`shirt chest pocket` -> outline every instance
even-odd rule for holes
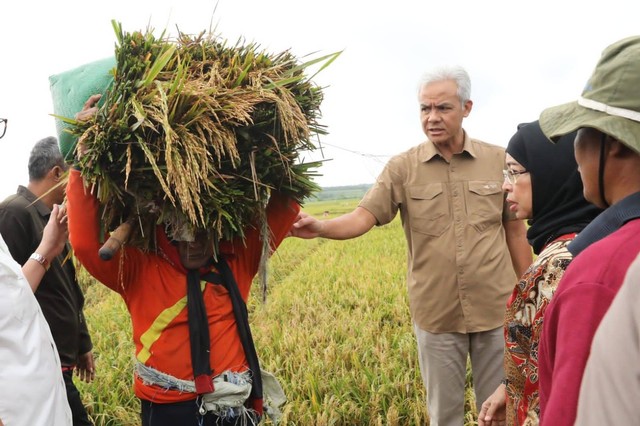
[[[408,187],[408,211],[412,230],[416,232],[436,237],[441,236],[451,223],[451,217],[448,199],[442,183],[433,183],[432,184],[412,186]]]
[[[500,182],[494,181],[469,181],[468,185],[467,210],[469,223],[480,233],[494,226],[499,226],[502,222],[502,212],[504,204],[504,197]]]

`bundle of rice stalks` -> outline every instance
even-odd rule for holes
[[[322,91],[305,73],[310,65],[319,65],[321,70],[337,58],[340,52],[302,63],[288,51],[275,54],[261,51],[255,43],[229,45],[219,37],[209,33],[192,36],[180,33],[176,39],[154,36],[153,31],[125,33],[119,23],[113,22],[117,38],[113,84],[103,96],[98,113],[88,123],[65,119],[87,152],[78,162],[85,181],[92,185],[101,204],[103,225],[106,231],[134,217],[137,224],[128,242],[143,249],[153,249],[154,227],[165,223],[169,236],[183,236],[205,228],[215,241],[244,237],[243,229],[261,215],[272,191],[279,191],[300,202],[319,189],[312,179],[321,162],[302,162],[299,155],[304,151],[316,149],[311,137],[327,133],[319,122]]]

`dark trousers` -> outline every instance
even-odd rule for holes
[[[73,382],[73,370],[63,371],[63,375],[66,391],[68,401],[72,414],[74,426],[93,426],[93,424],[90,420],[83,404],[78,390]]]
[[[142,426],[174,426],[178,425],[183,426],[233,426],[243,424],[240,418],[229,420],[224,420],[212,413],[208,413],[203,416],[199,415],[197,400],[165,404],[154,403],[146,400],[141,400],[141,410]],[[258,424],[258,419],[253,422],[248,422],[247,425]]]

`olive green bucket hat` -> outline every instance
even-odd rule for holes
[[[559,137],[584,127],[594,128],[618,140],[640,154],[640,36],[633,36],[618,41],[605,49],[578,101],[549,108],[542,112],[539,121],[544,134],[555,142]]]

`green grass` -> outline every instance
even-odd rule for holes
[[[360,199],[373,184],[359,184],[361,185],[338,186],[322,188],[318,193],[314,194],[313,199],[314,201],[337,200],[341,200]]]
[[[344,241],[286,239],[269,262],[269,287],[266,305],[261,302],[259,285],[254,285],[249,307],[252,330],[262,367],[276,374],[282,384],[288,399],[283,409],[283,425],[428,425],[423,383],[420,376],[406,293],[406,248],[400,221],[396,220],[389,225],[375,228],[360,238]],[[97,380],[90,385],[80,384],[81,392],[97,425],[139,425],[139,404],[132,392],[133,347],[128,314],[119,296],[84,276],[87,300],[86,313],[94,341],[98,365]],[[350,211],[357,205],[357,200],[310,202],[303,210],[319,218],[328,210],[328,218]],[[474,425],[476,416],[472,390],[467,390],[467,425]]]

